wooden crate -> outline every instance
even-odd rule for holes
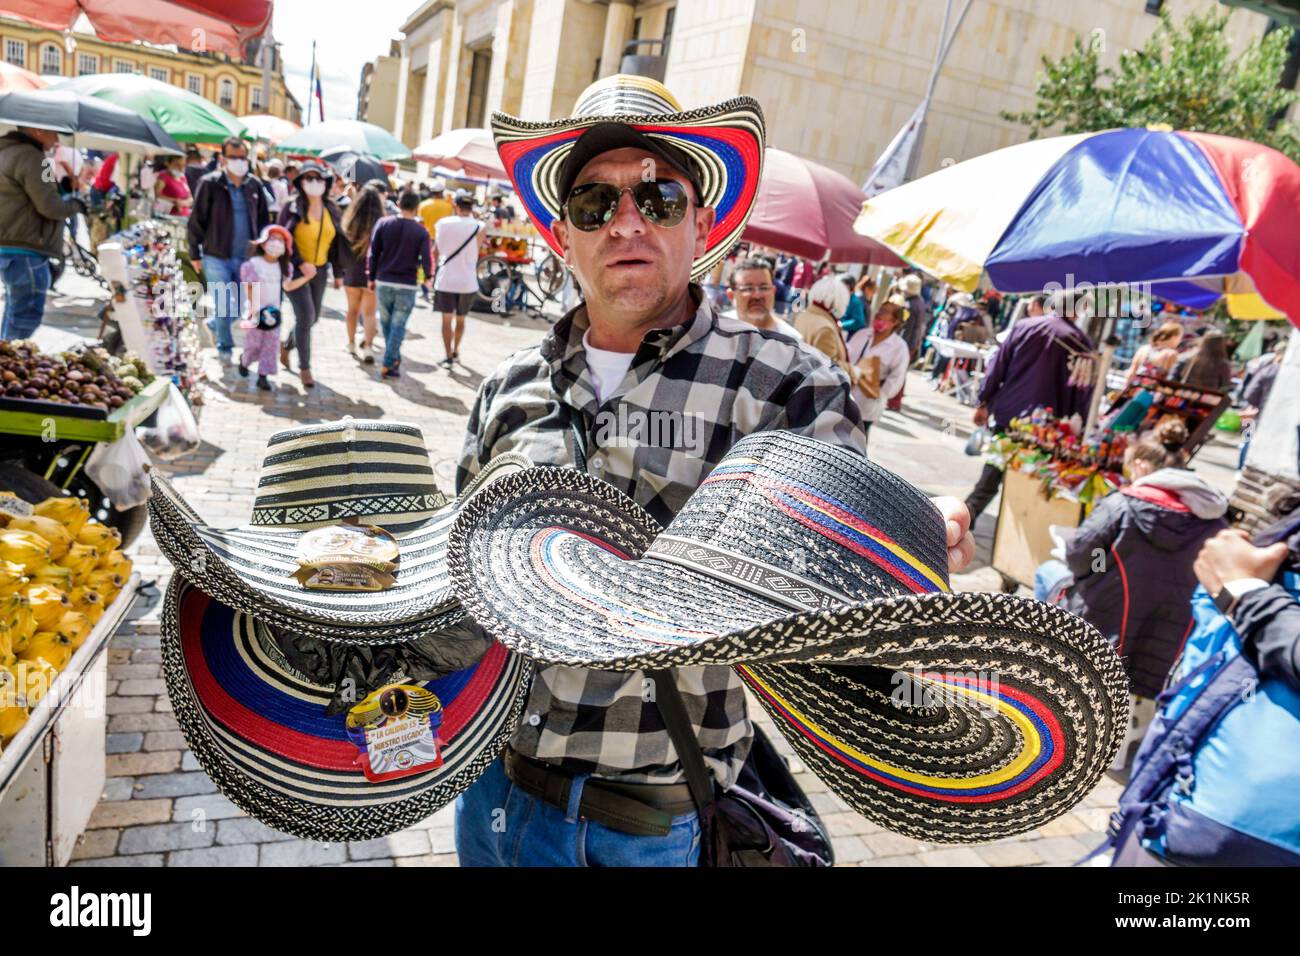
[[[1001,492],[1001,502],[993,546],[991,565],[1007,578],[1032,589],[1036,568],[1050,558],[1053,545],[1048,528],[1052,525],[1077,527],[1083,519],[1083,506],[1076,501],[1058,497],[1048,498],[1043,495],[1038,478],[1008,468]]]

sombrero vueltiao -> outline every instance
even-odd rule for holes
[[[437,699],[441,766],[374,781],[366,774],[359,748],[347,728],[347,714],[325,712],[335,688],[295,669],[281,651],[275,629],[252,616],[236,611],[173,575],[167,591],[162,616],[162,647],[164,676],[175,715],[193,754],[208,775],[234,804],[272,828],[306,838],[328,841],[369,840],[401,830],[431,815],[464,790],[498,756],[516,725],[526,700],[530,663],[494,642],[474,665],[429,681],[412,682]]]
[[[860,812],[886,828],[932,842],[977,842],[1032,829],[1067,811],[1097,783],[1119,745],[1128,718],[1127,680],[1112,646],[1094,628],[1061,608],[1005,594],[949,593],[944,520],[919,491],[854,452],[785,432],[765,432],[738,441],[665,530],[612,486],[572,469],[536,468],[503,477],[466,505],[450,530],[449,557],[454,588],[465,609],[498,640],[539,663],[626,670],[706,664],[733,664],[811,769]]]
[[[707,238],[706,250],[692,265],[693,278],[708,272],[739,239],[756,199],[763,161],[765,130],[761,108],[755,99],[743,95],[713,106],[685,111],[662,83],[644,76],[617,74],[595,82],[579,96],[571,118],[533,123],[494,111],[490,125],[504,166],[528,215],[556,254],[564,254],[551,228],[566,198],[562,190],[567,158],[587,131],[610,124],[632,128],[645,138],[641,143],[671,162],[683,156],[695,167],[702,205],[715,208],[715,222]],[[568,168],[570,179],[579,170]]]
[[[529,465],[524,456],[510,453],[493,459],[455,501],[451,502],[438,490],[420,428],[412,424],[345,419],[279,431],[269,439],[249,524],[225,530],[208,526],[170,483],[155,472],[149,506],[153,533],[161,550],[186,580],[229,606],[272,624],[326,640],[372,645],[389,644],[439,630],[464,617],[451,591],[446,569],[446,540],[450,525],[460,505],[494,478]],[[395,535],[400,552],[395,586],[376,592],[342,592],[307,589],[291,576],[299,569],[298,543],[306,531],[347,520],[381,527]]]

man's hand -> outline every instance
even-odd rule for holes
[[[976,547],[974,538],[970,530],[970,514],[964,502],[949,496],[930,499],[944,519],[947,531],[948,569],[951,574],[963,571],[974,558]]]
[[[202,275],[203,269],[201,260],[193,259],[189,261],[196,274]]]
[[[313,264],[305,261],[301,266],[302,275],[310,281],[316,275],[317,267]]]
[[[1264,549],[1251,544],[1247,533],[1239,529],[1224,529],[1205,542],[1194,563],[1193,569],[1199,581],[1211,596],[1216,595],[1227,582],[1245,578],[1256,578],[1266,581],[1272,580],[1288,554],[1286,542],[1279,542]]]
[[[335,277],[333,281],[333,288],[338,289],[342,287],[343,281],[341,277]]]
[[[989,412],[986,406],[981,405],[975,409],[972,418],[973,423],[979,427],[986,427],[988,420]]]

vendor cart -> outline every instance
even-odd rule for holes
[[[1230,397],[1219,391],[1194,387],[1170,380],[1140,375],[1121,391],[1094,434],[1101,437],[1103,451],[1110,456],[1105,465],[1074,466],[1071,485],[1085,492],[1064,491],[1045,478],[1060,460],[1054,447],[1037,449],[1052,456],[1022,471],[1013,459],[1007,461],[990,565],[1002,575],[1004,589],[1010,591],[1021,585],[1032,588],[1036,569],[1050,558],[1054,545],[1050,527],[1074,528],[1081,524],[1108,484],[1118,487],[1124,481],[1118,472],[1121,456],[1107,449],[1106,437],[1118,434],[1111,429],[1122,428],[1123,441],[1142,434],[1166,415],[1177,415],[1184,420],[1189,436],[1181,451],[1188,462],[1210,437],[1213,424],[1230,404]],[[1132,407],[1133,413],[1126,417],[1125,410]]]
[[[107,653],[109,640],[134,603],[140,577],[135,572],[66,666],[56,676],[45,695],[31,710],[26,723],[0,752],[0,866],[65,866],[101,795],[105,780]]]
[[[96,415],[94,409],[36,401],[0,398],[0,435],[6,436],[0,456],[0,490],[8,490],[33,503],[66,492],[86,499],[93,517],[121,531],[124,546],[130,544],[148,521],[144,504],[120,512],[84,470],[84,465],[97,444],[116,441],[150,417],[167,395],[169,380],[157,378],[141,392],[107,415]]]
[[[556,298],[565,284],[565,265],[544,242],[530,223],[513,223],[498,220],[489,225],[486,240],[481,250],[476,272],[481,294],[475,305],[476,310],[508,313],[520,309],[535,317],[541,317],[546,303]]]

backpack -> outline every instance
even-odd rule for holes
[[[1198,586],[1192,598],[1194,625],[1169,687],[1157,698],[1158,711],[1135,760],[1131,778],[1111,819],[1108,844],[1120,848],[1135,832],[1144,847],[1174,865],[1300,865],[1300,732],[1300,693],[1279,679],[1260,677],[1254,664],[1242,654],[1240,639],[1230,621],[1217,608],[1203,587]],[[1300,599],[1300,575],[1287,570],[1280,581],[1292,595]]]

